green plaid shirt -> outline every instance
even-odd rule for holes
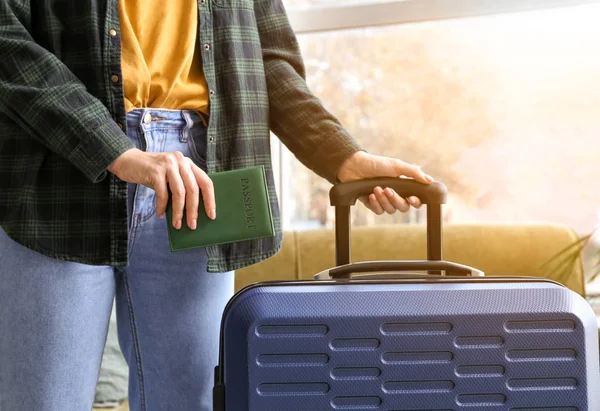
[[[128,264],[127,184],[105,170],[108,165],[132,146],[126,134],[126,118],[121,72],[121,56],[117,0],[1,0],[0,5],[0,224],[10,237],[25,246],[50,257],[93,265],[123,266]],[[281,245],[281,229],[270,156],[269,131],[273,131],[302,163],[332,183],[342,162],[360,148],[339,123],[307,88],[303,63],[295,36],[290,26],[281,0],[199,0],[199,39],[202,49],[203,68],[209,88],[216,92],[211,96],[207,161],[210,172],[255,165],[265,165],[277,230],[277,237],[209,248],[209,271],[216,272],[233,270],[258,262],[275,254]]]

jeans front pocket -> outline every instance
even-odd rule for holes
[[[207,164],[206,160],[207,154],[207,131],[205,127],[199,125],[189,129],[188,141],[188,145],[190,152],[190,157],[196,165],[206,172],[207,170]]]

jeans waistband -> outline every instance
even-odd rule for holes
[[[129,128],[134,127],[138,127],[144,131],[162,129],[175,129],[184,130],[199,127],[204,127],[205,123],[200,114],[192,110],[178,110],[147,108],[138,108],[130,111],[127,115],[127,124]]]

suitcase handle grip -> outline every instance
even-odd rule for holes
[[[359,197],[366,196],[372,193],[375,187],[389,187],[399,194],[400,197],[406,198],[411,196],[415,196],[419,198],[423,204],[434,205],[446,204],[447,190],[446,186],[441,183],[435,181],[429,184],[420,183],[415,180],[406,178],[386,177],[379,178],[372,178],[342,183],[334,185],[329,192],[331,206],[353,206]]]
[[[328,273],[330,278],[334,279],[345,278],[351,278],[353,273],[360,273],[386,271],[427,271],[436,270],[454,273],[465,276],[480,277],[485,275],[482,271],[472,267],[456,263],[440,260],[442,261],[411,260],[403,261],[371,261],[351,263],[330,269]],[[440,275],[432,275],[430,276],[440,277]],[[393,277],[394,273],[389,276]]]
[[[391,188],[402,197],[418,196],[426,206],[427,214],[427,259],[431,261],[442,261],[442,204],[446,203],[447,191],[446,186],[439,182],[433,182],[429,184],[420,183],[413,179],[394,177],[380,177],[335,184],[331,189],[329,195],[331,204],[335,209],[336,267],[351,263],[351,255],[350,233],[351,229],[350,214],[350,209],[359,197],[370,194],[378,186]],[[438,274],[440,273],[430,269],[430,274]]]

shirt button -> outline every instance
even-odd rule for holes
[[[115,29],[111,29],[109,32],[109,34],[113,37],[115,37],[117,35],[117,31]]]
[[[113,75],[111,76],[111,80],[113,83],[117,83],[119,81],[119,77],[117,75]]]
[[[152,118],[151,114],[147,113],[147,115],[146,113],[143,120],[145,124],[150,124],[152,120]]]
[[[201,4],[205,4],[206,2],[206,0],[201,0]]]
[[[215,93],[215,91],[213,90],[209,90],[209,94],[212,95],[216,94]]]
[[[213,142],[214,141],[214,137],[212,136],[209,137],[209,142]]]
[[[206,51],[210,50],[210,43],[209,45],[208,43],[204,45],[205,50],[208,50]]]

